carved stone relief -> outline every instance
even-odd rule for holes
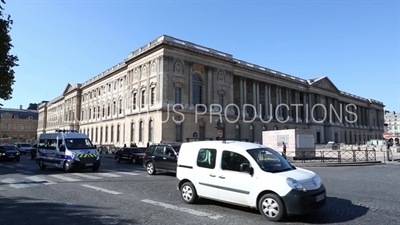
[[[157,62],[154,60],[151,65],[151,72],[152,74],[156,74],[157,72]]]
[[[176,61],[174,67],[174,72],[178,73],[182,73],[183,71],[183,67],[181,62],[180,61]]]
[[[225,76],[224,72],[220,70],[219,72],[218,70],[217,79],[220,83],[221,82],[225,82]]]
[[[133,80],[136,81],[139,79],[139,69],[137,68],[134,69]]]
[[[193,70],[194,72],[198,72],[204,75],[205,73],[205,69],[203,65],[197,64],[193,64]]]
[[[147,74],[147,66],[145,63],[143,66],[142,64],[142,69],[141,78],[146,78],[147,76],[146,72]]]
[[[314,86],[324,89],[332,91],[336,91],[336,89],[328,80],[322,79],[324,80],[321,80],[315,83]]]

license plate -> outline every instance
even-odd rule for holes
[[[9,158],[14,158],[16,156],[10,155]]]
[[[89,163],[87,164],[85,165],[87,166],[93,166],[93,163]]]
[[[316,197],[316,202],[323,201],[321,200],[325,199],[325,195],[323,194],[319,195]]]

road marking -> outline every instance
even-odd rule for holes
[[[138,173],[130,172],[118,172],[118,173],[126,175],[134,175],[132,176],[136,175],[140,175]]]
[[[97,220],[99,220],[100,223],[106,225],[110,225],[119,224],[119,220],[111,217],[109,216],[100,216],[102,217],[98,217]]]
[[[92,189],[102,192],[108,193],[111,194],[118,195],[122,194],[122,193],[106,189],[90,185],[86,184],[82,184],[81,186]]]
[[[140,201],[154,205],[163,207],[168,209],[172,209],[178,211],[188,213],[193,215],[202,217],[206,217],[217,220],[218,219],[223,218],[223,216],[219,215],[214,215],[207,213],[199,211],[192,209],[174,206],[174,205],[164,203],[151,200],[147,199],[144,199]]]
[[[47,180],[42,178],[38,176],[31,176],[27,177],[24,178],[31,180],[35,182],[41,182],[39,183],[46,185],[55,184],[57,183],[49,180]]]
[[[9,184],[10,187],[18,189],[26,188],[31,187],[38,186],[38,184],[28,184],[23,182],[19,182],[13,179],[9,178],[1,180],[2,183]]]
[[[94,176],[86,174],[77,173],[73,173],[72,175],[81,177],[95,180],[99,179],[103,179],[100,177]]]
[[[68,177],[61,175],[49,175],[49,176],[62,180],[72,182],[82,181],[81,180],[73,178]]]
[[[32,174],[33,172],[25,170],[16,170],[17,172],[24,173],[28,173]]]
[[[99,175],[105,177],[115,177],[113,178],[118,177],[122,177],[120,176],[115,174],[109,173],[96,173],[94,174]]]

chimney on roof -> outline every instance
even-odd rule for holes
[[[22,106],[21,104],[19,109],[22,110]]]

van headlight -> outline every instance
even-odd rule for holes
[[[322,182],[321,178],[317,175],[315,175],[312,180],[316,187],[317,185],[318,189],[322,184]]]
[[[292,189],[300,191],[304,191],[305,192],[306,190],[302,184],[296,180],[292,178],[287,178],[286,181],[287,183]]]
[[[74,161],[80,161],[79,156],[78,158],[78,154],[75,154],[73,157]]]
[[[100,158],[100,154],[97,154],[97,156],[96,160],[99,160]]]

